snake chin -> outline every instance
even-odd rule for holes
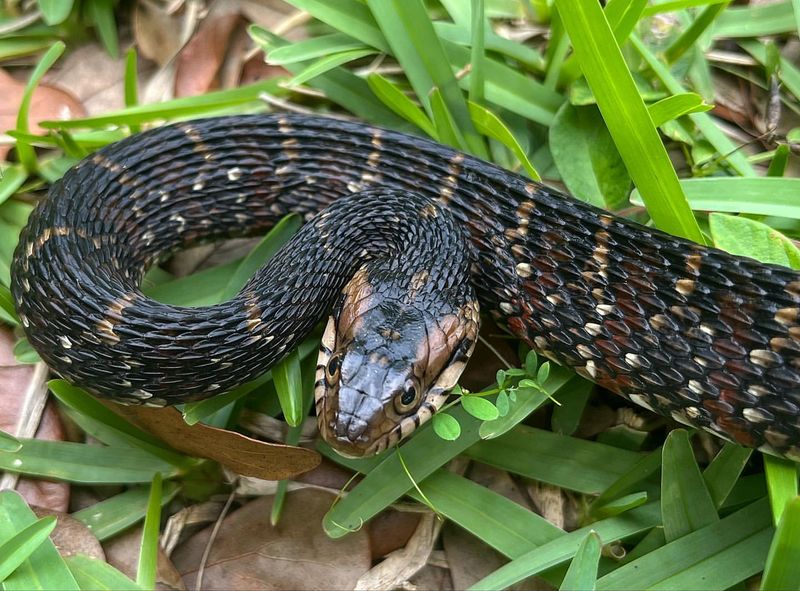
[[[434,319],[423,313],[395,309],[393,305],[376,306],[363,314],[343,332],[341,324],[342,314],[330,318],[323,339],[318,362],[315,393],[319,429],[324,440],[341,455],[352,458],[368,457],[383,452],[409,435],[441,408],[465,367],[477,340],[478,322],[477,304],[473,299],[463,310]]]

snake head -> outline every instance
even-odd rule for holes
[[[406,299],[387,297],[374,293],[366,279],[356,276],[344,293],[343,299],[330,318],[322,340],[317,369],[315,392],[319,429],[324,440],[340,454],[347,457],[361,457],[374,455],[397,443],[430,418],[442,405],[457,382],[476,343],[479,325],[478,301],[472,297],[459,302],[442,302],[437,306],[416,306]],[[431,309],[441,312],[432,314]]]

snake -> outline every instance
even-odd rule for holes
[[[800,462],[800,273],[700,245],[599,209],[546,185],[431,140],[346,119],[291,113],[263,113],[213,117],[155,127],[113,143],[86,157],[52,185],[30,215],[12,259],[12,298],[22,327],[31,345],[54,371],[92,394],[128,404],[168,405],[201,399],[231,390],[265,373],[323,323],[314,392],[321,437],[344,456],[374,455],[403,440],[442,407],[474,350],[483,313],[543,356],[653,412],[736,443]],[[306,223],[231,299],[211,306],[177,306],[155,301],[141,291],[145,271],[175,251],[200,242],[263,233],[292,212]]]

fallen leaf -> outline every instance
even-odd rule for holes
[[[136,580],[137,568],[139,559],[142,533],[142,526],[138,526],[103,543],[103,547],[108,563],[119,570],[131,579]],[[156,576],[156,590],[162,591],[171,590],[185,590],[180,573],[173,563],[160,546],[158,550]]]
[[[320,525],[336,496],[313,488],[288,493],[279,526],[270,526],[270,512],[274,497],[262,497],[252,501],[229,515],[223,520],[208,556],[202,582],[202,589],[353,589],[357,579],[370,567],[370,556],[366,531],[358,531],[337,540],[330,539]],[[173,561],[182,574],[187,588],[194,589],[201,557],[208,543],[212,526],[195,535],[173,552]]]
[[[105,561],[105,554],[100,543],[89,528],[84,524],[66,513],[53,511],[40,507],[32,506],[34,513],[40,518],[51,515],[57,516],[57,524],[50,537],[61,555],[65,557],[81,554]]]
[[[208,426],[200,423],[191,426],[186,423],[178,411],[172,408],[152,408],[140,406],[124,406],[106,402],[109,408],[161,439],[175,449],[192,456],[215,460],[238,474],[270,480],[288,479],[313,469],[320,463],[320,456],[314,451],[303,448],[259,441],[235,432]]]
[[[16,340],[11,329],[3,327],[0,331],[0,429],[15,436],[25,435],[48,440],[62,440],[64,436],[64,429],[53,402],[47,402],[37,426],[29,434],[20,434],[20,428],[30,408],[26,396],[45,396],[44,384],[30,392],[33,380],[38,380],[36,365],[21,365],[16,363],[13,353],[13,347]],[[14,487],[30,505],[35,505],[55,511],[66,511],[68,507],[70,487],[68,483],[43,480],[21,477],[7,473],[0,483],[0,487],[5,486]]]
[[[389,509],[381,512],[368,522],[367,527],[369,535],[373,560],[379,560],[394,551],[404,547],[416,530],[421,517],[420,513],[405,511],[398,511]]]
[[[42,83],[34,91],[30,105],[29,114],[29,126],[32,133],[41,134],[46,133],[38,126],[38,122],[45,120],[61,120],[77,118],[85,116],[86,110],[79,100],[70,93],[60,88]],[[0,68],[0,96],[4,97],[0,105],[0,132],[15,128],[19,109],[26,83],[15,79],[4,70]],[[7,145],[0,145],[0,160],[4,160],[11,147]]]
[[[57,63],[57,67],[49,71],[44,78],[45,83],[53,84],[70,92],[80,101],[89,115],[97,115],[124,108],[124,97],[125,57],[113,58],[97,43],[78,47],[68,53]],[[139,60],[138,79],[143,80],[154,67],[145,60]]]
[[[182,45],[183,18],[176,14],[170,14],[164,4],[147,0],[143,0],[135,3],[133,14],[133,33],[138,51],[144,57],[155,62],[158,66],[163,68],[175,55]]]
[[[236,13],[212,13],[203,21],[198,31],[183,48],[178,55],[176,68],[174,93],[176,97],[191,96],[202,94],[219,86],[217,78],[217,74],[222,64],[229,46],[230,39],[236,27],[241,21],[240,14]]]
[[[475,583],[504,565],[508,561],[495,550],[471,534],[448,522],[444,528],[442,535],[442,541],[450,572],[452,583],[454,589],[467,589]],[[540,581],[530,579],[517,584],[510,589],[514,590],[553,589],[545,584],[540,586]]]

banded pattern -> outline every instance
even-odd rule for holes
[[[412,192],[443,205],[470,235],[470,270],[481,307],[541,353],[647,408],[726,438],[800,461],[800,274],[699,246],[614,216],[490,164],[426,140],[357,123],[295,115],[257,115],[206,119],[154,129],[105,148],[67,173],[36,210],[21,237],[13,267],[13,297],[30,342],[58,372],[93,391],[119,399],[176,402],[225,390],[265,370],[324,315],[325,298],[303,300],[303,294],[318,293],[325,266],[317,254],[281,252],[284,267],[303,267],[303,280],[279,272],[249,285],[233,305],[188,310],[152,302],[131,287],[160,255],[195,242],[263,230],[292,210],[309,219],[340,197],[375,188]],[[290,328],[284,313],[287,301],[305,306],[308,316]],[[279,287],[280,296],[267,299],[267,291]]]

